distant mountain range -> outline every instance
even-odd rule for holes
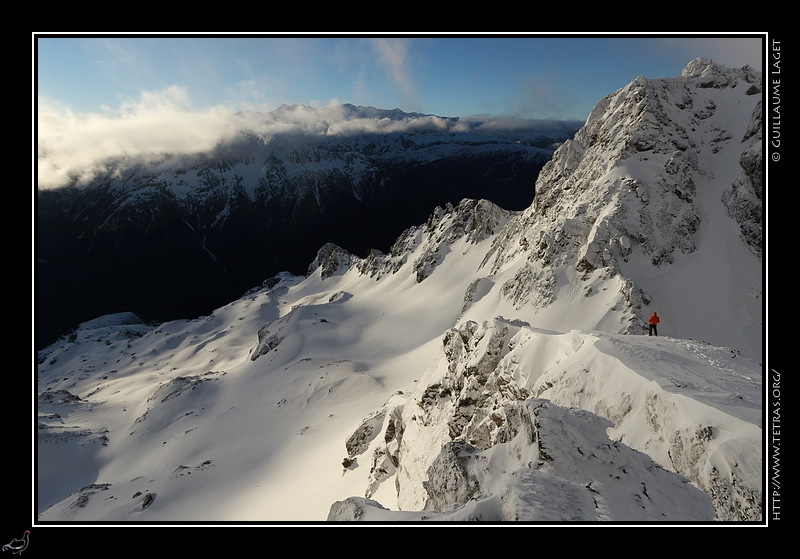
[[[213,152],[192,158],[166,156],[163,165],[107,161],[107,171],[88,183],[37,192],[36,252],[36,347],[41,347],[81,322],[109,312],[130,311],[155,320],[193,317],[207,313],[282,270],[303,273],[321,245],[330,241],[365,257],[372,248],[385,251],[403,230],[425,219],[434,207],[468,198],[484,198],[513,211],[531,204],[537,175],[557,145],[572,136],[580,123],[543,123],[501,131],[487,123],[347,105],[340,107],[340,120],[328,123],[309,106],[283,106],[270,114],[241,114],[241,119],[285,124],[286,132],[264,138],[247,134]],[[302,111],[303,122],[317,122],[313,127],[295,125]]]

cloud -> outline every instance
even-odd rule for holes
[[[379,64],[384,70],[393,83],[397,86],[405,101],[403,106],[412,107],[417,105],[415,100],[416,96],[411,75],[412,66],[410,58],[411,39],[403,38],[371,38],[367,41],[371,46]]]
[[[270,112],[236,111],[224,105],[199,110],[193,107],[185,88],[172,86],[160,91],[142,93],[138,99],[126,101],[117,109],[108,109],[103,113],[76,113],[68,108],[40,97],[38,103],[37,188],[49,189],[84,183],[102,175],[120,173],[139,164],[167,170],[175,163],[186,164],[191,158],[212,152],[220,147],[231,148],[243,135],[267,145],[274,137],[296,135],[321,137],[367,133],[428,132],[464,132],[479,130],[484,132],[537,127],[546,131],[558,131],[559,125],[550,121],[521,121],[510,118],[449,119],[430,115],[392,115],[370,107],[353,108],[334,99],[322,106],[284,105]]]
[[[37,113],[37,184],[39,188],[54,188],[76,181],[91,179],[95,174],[107,171],[111,165],[124,160],[155,161],[167,155],[179,155],[203,153],[241,133],[244,125],[230,110],[220,107],[198,110],[192,108],[185,90],[173,86],[159,92],[144,92],[138,100],[123,103],[118,110],[109,110],[103,114],[79,114],[46,99],[39,97]]]
[[[267,143],[277,135],[299,134],[320,136],[366,132],[394,132],[402,129],[441,126],[429,119],[419,122],[400,122],[383,119],[362,118],[348,113],[338,99],[319,107],[301,105],[285,106],[267,113],[255,110],[240,112],[221,106],[199,110],[193,107],[185,89],[173,85],[161,91],[142,93],[138,99],[126,101],[117,109],[108,108],[105,113],[77,113],[53,101],[39,97],[37,113],[37,188],[42,189],[58,188],[71,184],[87,182],[99,175],[122,170],[137,164],[159,165],[207,153],[233,142],[246,134]]]

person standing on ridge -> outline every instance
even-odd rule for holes
[[[657,324],[660,323],[660,318],[655,311],[648,320],[649,330],[649,336],[654,336],[652,335],[658,336],[657,329]]]

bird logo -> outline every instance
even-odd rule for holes
[[[29,541],[29,537],[30,531],[26,530],[22,538],[16,538],[2,547],[2,551],[10,551],[15,554],[20,554],[27,548]]]

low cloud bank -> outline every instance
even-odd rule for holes
[[[199,110],[188,107],[185,93],[179,88],[171,88],[160,94],[145,94],[138,102],[101,114],[78,114],[39,98],[37,130],[37,188],[49,189],[87,182],[100,175],[141,164],[163,165],[176,160],[208,153],[246,136],[267,143],[274,137],[295,134],[326,136],[368,133],[431,132],[452,133],[481,131],[485,133],[540,128],[545,135],[576,128],[574,122],[521,120],[510,117],[480,117],[450,118],[353,106],[334,102],[321,108],[301,105],[283,106],[271,112],[237,112],[222,106]]]

